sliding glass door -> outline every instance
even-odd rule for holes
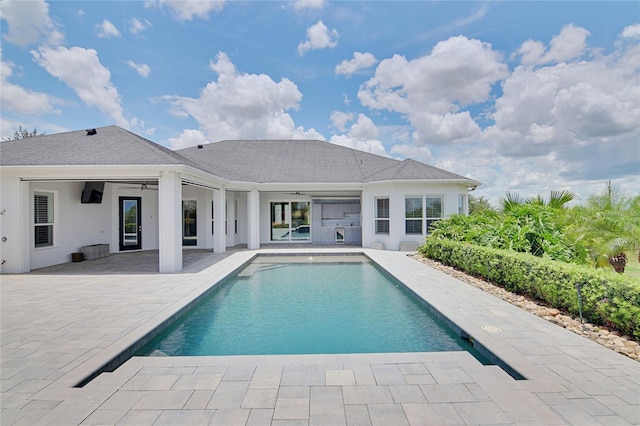
[[[311,237],[310,234],[310,202],[306,201],[290,201],[285,202],[271,202],[271,241],[309,241]]]

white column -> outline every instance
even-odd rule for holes
[[[19,220],[20,226],[20,238],[18,242],[20,249],[21,256],[20,265],[20,272],[27,272],[31,270],[30,256],[32,244],[33,244],[31,236],[31,221],[34,219],[30,209],[33,202],[30,193],[30,183],[25,181],[21,181],[19,190],[20,192],[20,216]],[[60,219],[54,217],[54,228],[57,220],[58,226],[58,233],[60,229]],[[54,239],[56,230],[54,229]],[[57,200],[58,204],[61,201]]]
[[[30,271],[30,256],[33,245],[33,237],[30,231],[33,226],[33,212],[30,207],[34,201],[30,201],[30,186],[28,182],[20,181],[17,176],[3,174],[0,183],[0,273],[24,273]],[[57,222],[54,226],[54,233],[58,231]]]
[[[226,191],[223,185],[219,190],[214,191],[214,252],[221,253],[226,252],[225,218],[225,201]]]
[[[159,273],[169,273],[182,271],[182,242],[181,223],[182,219],[181,215],[182,209],[181,205],[182,201],[182,180],[180,175],[174,172],[162,172],[159,181],[158,193],[159,200],[158,204],[159,228]]]
[[[247,196],[247,211],[248,233],[248,249],[253,250],[260,248],[260,204],[259,193],[257,189],[252,189]]]

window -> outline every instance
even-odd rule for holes
[[[405,234],[415,234],[422,235],[423,216],[422,196],[414,197],[405,197]]]
[[[458,199],[458,214],[462,214],[461,215],[466,213],[466,208],[465,210],[466,204],[466,195],[464,194],[459,194]]]
[[[53,212],[54,206],[54,194],[46,192],[34,192],[34,242],[35,248],[48,247],[53,246],[53,238],[54,216]]]
[[[234,199],[234,233],[237,234],[238,234],[238,217],[239,203],[239,199]]]
[[[182,204],[183,224],[183,246],[197,246],[197,200],[183,200]]]
[[[381,198],[375,198],[375,234],[389,234],[389,210],[390,212],[389,198],[387,197]]]
[[[439,220],[443,217],[443,196],[434,196],[428,195],[425,197],[426,207],[426,230],[428,234],[430,228],[432,224]]]

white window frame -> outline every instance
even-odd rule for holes
[[[374,234],[379,235],[389,235],[390,231],[390,196],[380,196],[378,197],[374,197]],[[386,213],[387,213],[386,217],[380,216],[379,213],[379,209],[378,200],[387,200]],[[387,232],[378,232],[378,224],[386,221],[386,226]]]
[[[425,224],[424,229],[425,235],[429,233],[428,229],[431,222],[437,221],[443,219],[445,214],[445,194],[425,194],[424,199],[424,211],[423,215],[425,219]],[[441,202],[440,217],[432,216],[427,216],[427,198],[440,198]]]
[[[405,235],[424,235],[425,223],[424,214],[425,216],[425,197],[422,195],[405,195]],[[407,217],[407,199],[420,200],[420,207],[421,211],[420,213],[420,217]],[[407,232],[407,226],[409,221],[414,222],[420,222],[420,232]]]
[[[34,190],[32,198],[32,205],[33,209],[32,220],[33,237],[32,239],[34,250],[43,250],[55,248],[57,240],[56,235],[56,227],[55,222],[58,215],[57,203],[58,195],[57,191]],[[47,223],[36,223],[36,209],[35,204],[36,196],[46,196],[48,199],[48,206]],[[50,244],[36,246],[36,227],[47,227],[51,226],[51,239]]]
[[[468,214],[467,202],[467,198],[468,200],[467,194],[459,193],[458,196],[458,214]]]

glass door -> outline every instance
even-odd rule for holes
[[[302,202],[291,202],[291,240],[310,240],[310,203],[306,201]]]
[[[296,201],[292,202],[271,202],[271,241],[306,241],[310,240],[310,202],[306,201],[299,202]]]
[[[289,241],[290,221],[290,207],[289,202],[271,202],[271,241]]]
[[[197,246],[197,200],[182,200],[183,234],[183,246]]]
[[[120,251],[141,249],[141,234],[142,230],[141,221],[141,197],[119,197],[119,224],[120,236],[119,241]]]

